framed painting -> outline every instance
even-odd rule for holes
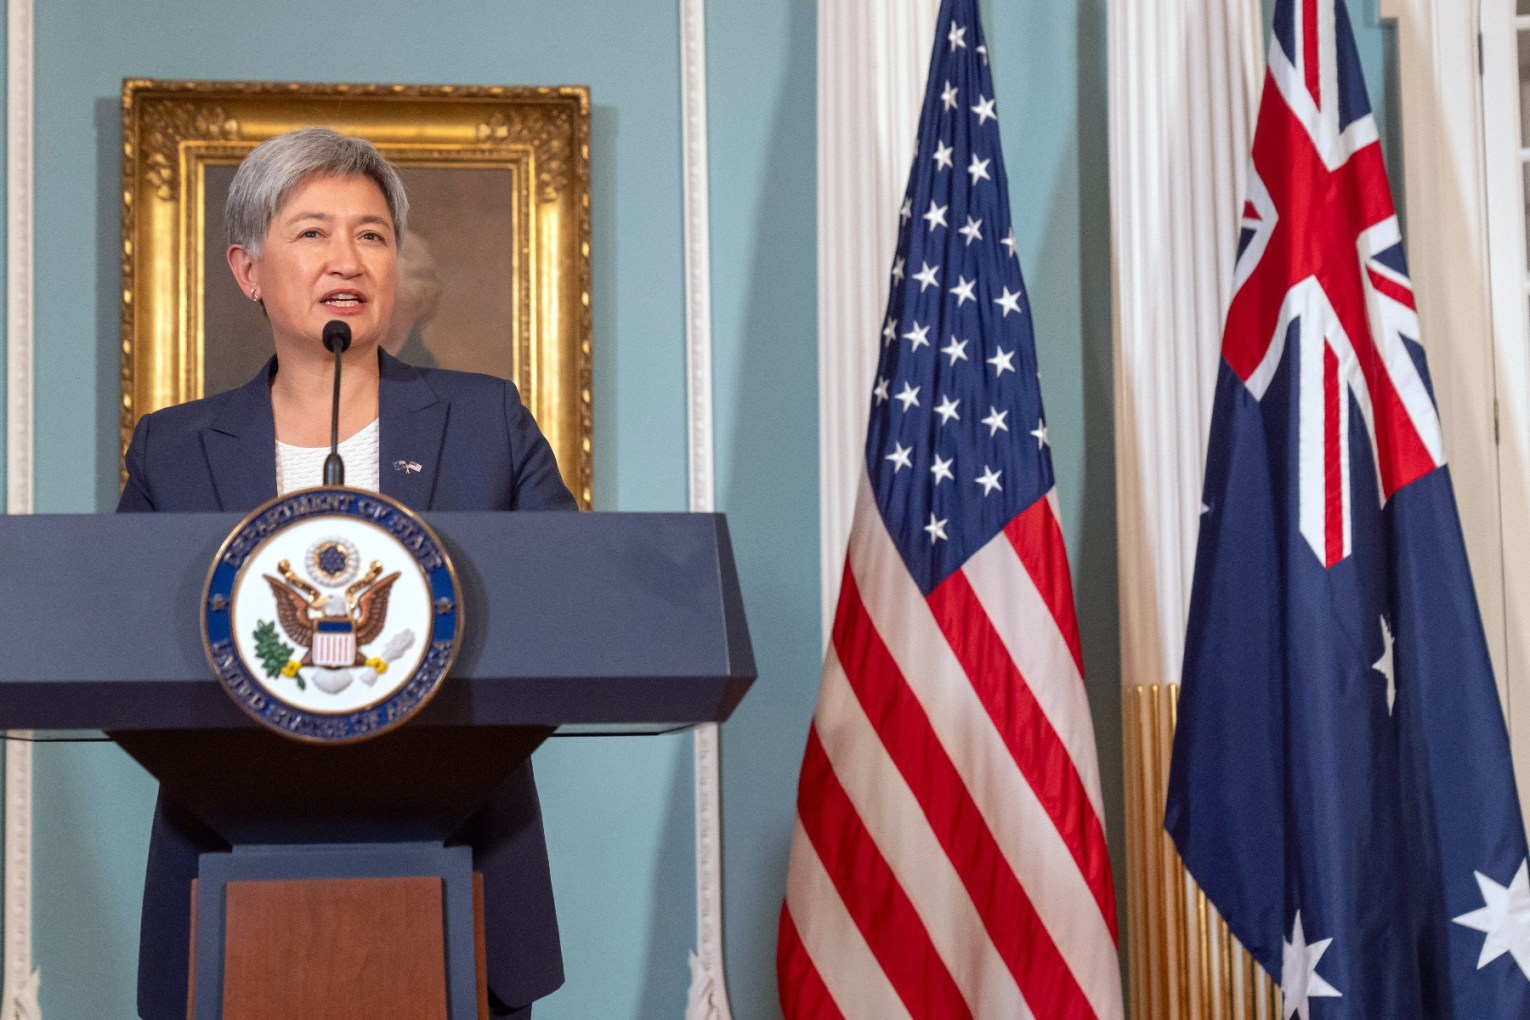
[[[128,79],[123,83],[122,306],[121,446],[124,451],[141,414],[241,385],[254,376],[271,353],[269,330],[258,307],[243,296],[226,266],[222,207],[237,164],[261,141],[295,128],[318,124],[369,139],[400,169],[410,198],[410,229],[400,252],[395,316],[383,345],[414,364],[483,372],[513,379],[552,445],[567,484],[586,510],[592,503],[589,95],[586,87],[534,88],[248,82],[199,82]]]

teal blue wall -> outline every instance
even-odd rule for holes
[[[106,6],[66,0],[40,0],[37,6],[37,509],[42,512],[108,510],[115,502],[120,80],[124,77],[559,84],[584,83],[592,88],[597,500],[603,508],[676,510],[686,507],[677,16],[675,4],[381,3],[354,10],[286,0],[238,5],[187,2]],[[568,985],[538,1015],[570,1018],[673,1015],[684,998],[692,923],[689,741],[672,737],[652,740],[556,741],[537,756],[567,950]],[[44,1014],[59,1018],[132,1016],[136,921],[152,786],[137,768],[108,746],[63,745],[39,750],[37,787],[37,959],[44,975]],[[811,287],[805,304],[786,320],[795,334],[812,333]],[[811,93],[805,93],[797,117],[812,117]]]
[[[368,6],[362,26],[346,25],[351,11],[288,0],[216,6],[186,0],[107,6],[76,0],[37,0],[37,509],[44,512],[108,510],[116,498],[119,85],[122,77],[547,84],[588,83],[593,89],[596,489],[600,509],[667,510],[686,507],[679,101],[676,4],[613,0],[557,5],[479,0],[429,6],[390,0]],[[762,678],[723,732],[728,968],[734,1014],[742,1020],[777,1018],[772,959],[797,771],[822,656],[818,606],[815,221],[815,15],[813,0],[709,4],[709,53],[718,506],[729,513]],[[1021,255],[1031,293],[1066,536],[1069,542],[1112,831],[1121,834],[1106,98],[1106,0],[998,0],[984,5]],[[537,755],[570,983],[538,1009],[538,1019],[679,1017],[693,932],[690,741],[676,738],[554,741]],[[139,889],[153,788],[147,778],[110,746],[70,744],[38,749],[36,948],[48,1018],[131,1016]],[[1390,36],[1377,29],[1374,0],[1351,0],[1383,135],[1394,141]]]
[[[728,982],[736,1018],[778,1017],[772,961],[793,817],[796,777],[821,665],[818,559],[816,257],[816,14],[813,2],[750,4],[712,3],[708,26],[717,466],[716,495],[734,536],[760,679],[722,733],[724,781],[725,916]]]

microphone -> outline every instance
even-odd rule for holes
[[[344,463],[338,452],[338,424],[340,405],[342,355],[352,344],[351,330],[347,323],[333,319],[324,326],[322,336],[324,347],[334,353],[335,363],[331,426],[331,450],[323,465],[323,484],[327,486],[344,486]]]

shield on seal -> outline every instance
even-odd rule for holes
[[[313,662],[316,666],[330,668],[345,668],[355,664],[356,644],[354,625],[350,618],[324,616],[316,620],[311,650]]]

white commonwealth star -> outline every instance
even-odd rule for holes
[[[1385,678],[1387,704],[1389,715],[1393,713],[1396,696],[1396,689],[1394,659],[1394,647],[1395,641],[1385,617],[1380,617],[1380,624],[1383,646],[1381,657],[1371,666]]]
[[[952,419],[960,420],[958,409],[961,400],[954,401],[947,395],[943,395],[941,402],[933,409],[935,414],[940,415],[942,426]]]
[[[1309,946],[1303,931],[1300,911],[1296,912],[1291,941],[1283,943],[1282,977],[1281,987],[1284,1019],[1289,1020],[1294,1015],[1299,1015],[1304,1020],[1309,1020],[1309,999],[1319,997],[1341,997],[1342,993],[1316,973],[1317,965],[1334,939],[1323,939]]]
[[[906,380],[903,390],[894,396],[895,399],[903,403],[903,411],[908,411],[911,406],[919,406],[918,394],[921,387],[914,387]]]
[[[1020,313],[1019,300],[1022,295],[1018,292],[1011,292],[1006,285],[1002,291],[1001,297],[994,299],[994,303],[1000,305],[1003,311],[1003,317],[1007,318],[1010,312]]]
[[[971,178],[970,184],[974,187],[980,179],[991,179],[987,169],[992,159],[980,159],[974,152],[967,171]]]
[[[944,90],[941,95],[941,98],[945,109],[956,109],[958,104],[957,101],[958,89],[947,80],[944,84]]]
[[[913,279],[919,282],[921,293],[930,286],[938,286],[937,278],[939,267],[922,262],[921,272],[914,274]]]
[[[1009,428],[1006,421],[1008,410],[1002,412],[991,406],[989,416],[980,419],[980,423],[989,426],[991,439],[1000,430],[1008,432]]]
[[[922,345],[929,345],[928,334],[930,327],[914,322],[910,331],[903,334],[903,338],[911,341],[911,352],[916,351]]]
[[[1001,347],[997,347],[995,355],[984,362],[994,366],[996,370],[996,379],[1001,377],[1006,370],[1012,373],[1016,371],[1013,362],[1016,351],[1006,351]]]
[[[985,464],[983,475],[975,479],[976,483],[982,486],[984,490],[983,494],[986,498],[994,490],[1002,491],[1002,486],[999,481],[1003,471],[997,471]]]
[[[958,48],[966,48],[966,43],[964,38],[966,29],[964,26],[958,26],[953,21],[948,34],[948,40],[950,44],[950,49],[952,53]]]
[[[968,281],[965,277],[961,276],[956,287],[950,288],[950,293],[956,295],[959,309],[965,301],[976,301],[974,291],[975,281]]]
[[[934,484],[938,486],[941,481],[947,479],[955,479],[951,468],[954,458],[942,459],[937,452],[934,456],[931,472],[935,477]]]
[[[925,526],[923,530],[930,534],[930,540],[932,545],[938,540],[949,540],[944,528],[950,518],[938,519],[932,511],[930,517],[930,522]]]
[[[893,453],[885,456],[885,459],[893,462],[895,466],[895,473],[905,467],[912,468],[911,456],[912,447],[905,448],[901,443],[895,442],[895,449]]]
[[[888,388],[889,384],[889,380],[885,377],[879,377],[873,391],[874,403],[879,404],[886,402],[889,398]]]
[[[953,161],[952,156],[954,151],[952,147],[938,141],[933,157],[937,170],[942,169],[949,169],[953,167]]]
[[[1481,872],[1474,872],[1484,903],[1483,907],[1454,918],[1453,922],[1486,934],[1477,964],[1479,970],[1506,952],[1510,953],[1524,975],[1530,980],[1530,873],[1523,859],[1508,887],[1502,886]]]
[[[994,98],[984,98],[980,96],[978,104],[970,108],[978,117],[980,126],[984,125],[987,119],[997,119]]]
[[[968,360],[965,349],[969,341],[965,340],[958,340],[953,334],[947,346],[941,349],[941,353],[948,355],[950,359],[950,365],[954,366],[958,360]]]
[[[929,211],[921,217],[927,221],[929,225],[928,229],[932,231],[938,226],[947,226],[946,213],[948,206],[938,206],[934,199],[931,199]]]
[[[959,228],[958,232],[966,238],[966,245],[970,245],[973,241],[982,239],[981,227],[983,220],[968,216],[963,227]]]

